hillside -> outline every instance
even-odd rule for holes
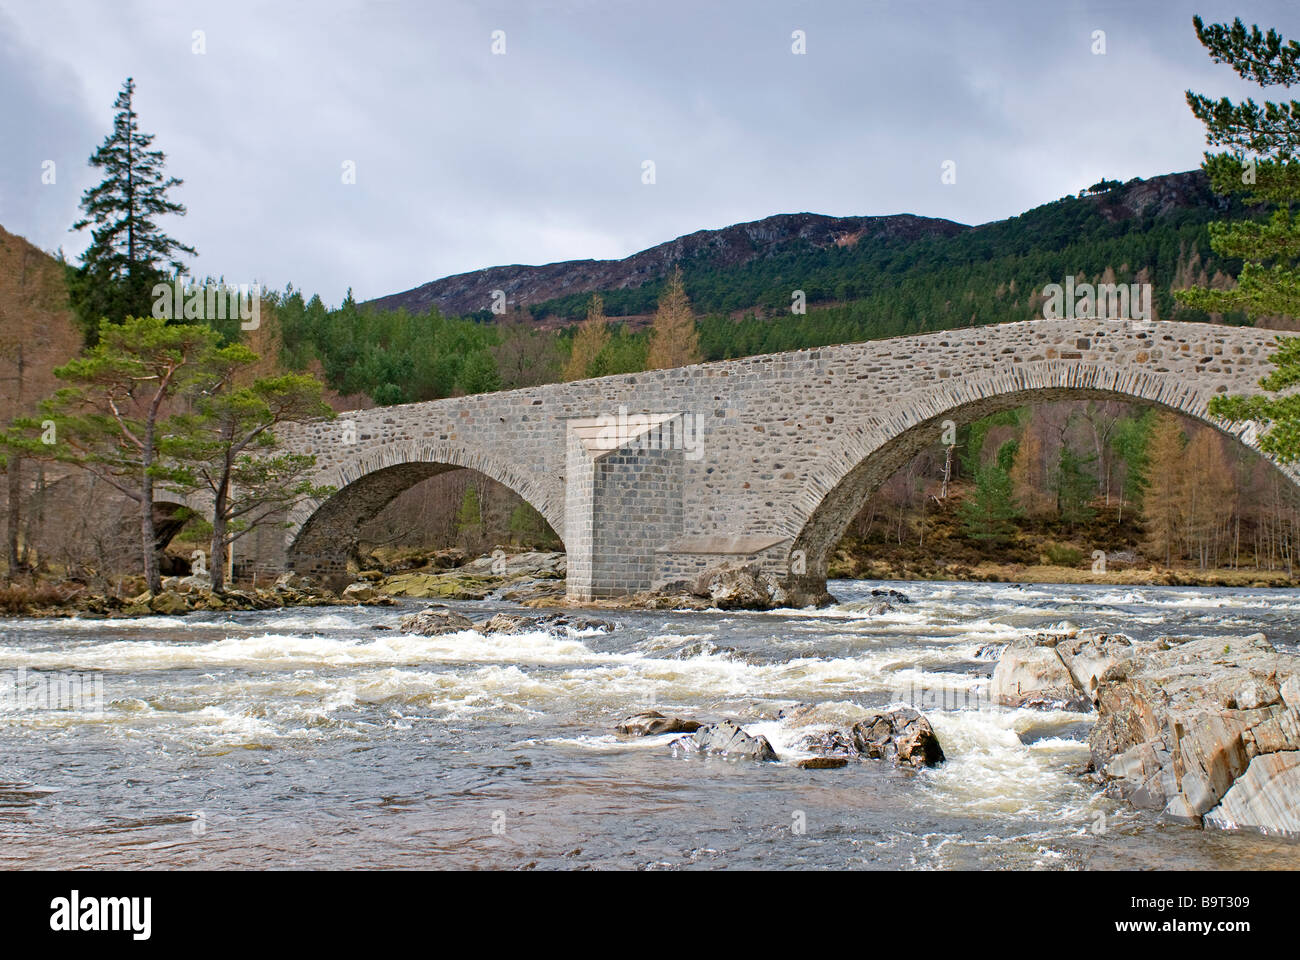
[[[51,393],[59,384],[51,371],[77,354],[82,344],[81,331],[68,304],[62,264],[21,237],[9,233],[0,226],[0,404],[6,417],[34,410],[36,401]]]
[[[847,302],[868,293],[873,278],[899,274],[901,268],[929,264],[937,268],[984,262],[993,257],[1059,250],[1075,243],[1149,231],[1156,226],[1207,222],[1223,213],[1227,203],[1211,194],[1204,174],[1198,170],[1132,181],[1101,195],[1064,198],[1010,219],[972,227],[950,221],[909,215],[833,217],[809,213],[785,214],[715,230],[701,230],[618,260],[581,260],[539,265],[496,266],[432,281],[410,290],[374,299],[361,306],[419,314],[432,308],[449,315],[481,314],[487,320],[493,290],[504,290],[511,311],[523,310],[540,326],[558,326],[581,317],[588,293],[604,292],[610,316],[641,317],[651,311],[663,278],[677,265],[683,266],[695,307],[701,311],[734,313],[754,308],[787,308],[792,286],[806,290],[810,303]]]
[[[927,238],[951,236],[970,228],[952,221],[904,215],[867,217],[834,217],[808,213],[778,215],[714,230],[701,230],[645,250],[621,260],[578,260],[539,265],[496,266],[435,280],[413,289],[368,301],[362,305],[384,310],[404,309],[415,314],[435,307],[444,314],[463,315],[489,309],[493,290],[504,290],[510,310],[532,307],[560,297],[598,290],[629,290],[663,278],[678,263],[728,270],[796,248],[824,249],[865,244],[900,245]]]

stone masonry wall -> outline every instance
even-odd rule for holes
[[[603,497],[620,497],[634,470],[592,487],[592,497],[572,496],[565,478],[572,464],[567,424],[575,419],[649,413],[681,414],[701,428],[696,449],[680,450],[680,537],[757,536],[788,540],[791,550],[804,551],[809,576],[824,575],[825,554],[864,498],[888,475],[881,471],[933,440],[946,417],[960,421],[1031,400],[1092,395],[1142,400],[1206,420],[1208,399],[1217,394],[1255,392],[1277,334],[1251,328],[1160,322],[1039,320],[823,348],[343,414],[335,421],[301,425],[281,431],[290,448],[318,456],[317,481],[340,488],[336,497],[351,497],[352,486],[372,472],[411,462],[474,468],[514,489],[537,508],[565,541],[577,594],[596,587],[589,556],[617,543],[654,559],[670,525],[656,521],[638,527],[630,517],[597,507]],[[281,546],[283,557],[263,557],[263,567],[312,562],[296,542],[298,532],[321,505],[305,504],[294,511]],[[341,520],[308,551],[317,554],[349,533]],[[1253,447],[1248,425],[1218,425]],[[640,584],[645,564],[628,564],[628,575]],[[657,577],[664,558],[652,560]]]

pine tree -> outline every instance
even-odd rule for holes
[[[16,420],[3,442],[30,459],[59,461],[80,467],[136,502],[139,508],[143,571],[149,590],[158,591],[160,583],[153,509],[156,488],[163,484],[184,493],[184,485],[169,482],[160,450],[165,437],[170,443],[194,434],[197,426],[189,415],[166,413],[180,397],[196,398],[218,387],[225,371],[218,333],[207,326],[168,324],[159,318],[130,318],[121,324],[102,322],[97,345],[53,372],[69,384],[42,404],[42,417]]]
[[[149,149],[154,135],[141,133],[133,103],[135,84],[128,77],[115,102],[114,130],[89,160],[90,165],[105,171],[104,181],[85,192],[80,203],[85,216],[72,225],[75,232],[91,226],[93,240],[81,258],[82,266],[70,275],[70,289],[74,308],[87,332],[87,341],[93,341],[101,318],[120,323],[128,316],[150,316],[153,285],[166,276],[164,267],[178,272],[183,268],[176,255],[183,253],[195,256],[195,250],[167,236],[158,225],[157,218],[164,215],[185,215],[185,206],[167,199],[167,192],[184,181],[164,175],[165,154]]]
[[[1085,459],[1076,454],[1066,442],[1061,447],[1056,475],[1057,510],[1061,519],[1069,525],[1090,521],[1096,514],[1089,504],[1096,490],[1096,478],[1084,469],[1086,463],[1091,462],[1091,458]]]
[[[598,366],[611,337],[601,295],[591,295],[585,319],[574,336],[571,353],[563,373],[563,378],[566,382],[604,375]]]
[[[333,418],[335,412],[322,400],[323,384],[308,374],[288,373],[258,379],[246,386],[239,386],[241,374],[253,368],[259,358],[243,344],[232,344],[215,352],[208,362],[214,383],[202,391],[193,402],[194,413],[172,419],[183,429],[173,429],[159,441],[160,477],[183,489],[201,489],[213,499],[205,532],[210,533],[210,573],[212,590],[224,590],[226,561],[231,544],[257,528],[271,523],[288,508],[307,498],[322,499],[335,491],[310,483],[309,474],[316,462],[316,456],[278,452],[274,430],[281,424]]]
[[[466,488],[456,515],[456,534],[467,546],[476,546],[483,534],[483,518],[479,493],[477,487],[470,483]]]
[[[690,302],[685,290],[681,269],[676,267],[660,297],[650,336],[646,360],[646,370],[665,369],[699,363],[702,358],[699,342],[699,336]]]
[[[1006,470],[1000,465],[995,464],[979,469],[976,474],[976,485],[972,495],[963,501],[958,508],[958,515],[962,519],[966,535],[970,538],[992,543],[1004,543],[1015,533],[1016,527],[1012,521],[1022,513],[1012,493],[1012,483]]]
[[[1300,223],[1293,217],[1300,191],[1300,102],[1256,104],[1252,98],[1235,104],[1226,97],[1217,100],[1187,91],[1187,101],[1194,115],[1206,125],[1209,145],[1229,148],[1218,154],[1206,153],[1204,166],[1216,193],[1244,195],[1246,203],[1272,206],[1270,220],[1210,223],[1210,247],[1220,256],[1244,261],[1234,289],[1195,288],[1176,292],[1182,302],[1211,313],[1243,310],[1251,317],[1283,316],[1300,319]],[[1300,397],[1276,395],[1300,382],[1300,340],[1287,338],[1271,358],[1278,368],[1260,384],[1274,396],[1212,398],[1210,412],[1234,420],[1254,420],[1268,427],[1260,439],[1260,448],[1286,462],[1300,459]],[[1214,62],[1229,65],[1239,76],[1265,87],[1276,85],[1287,87],[1300,83],[1300,43],[1285,40],[1272,29],[1263,34],[1257,25],[1248,30],[1239,18],[1231,24],[1204,24],[1198,15],[1193,21],[1197,37]]]

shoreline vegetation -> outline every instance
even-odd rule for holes
[[[755,595],[753,584],[762,577],[745,567],[718,568],[711,572],[713,583],[700,586],[708,577],[630,596],[570,603],[564,597],[565,554],[529,551],[472,557],[455,548],[430,553],[386,552],[385,561],[354,575],[352,582],[336,590],[296,574],[236,583],[215,592],[206,577],[165,577],[158,592],[147,591],[141,577],[124,577],[106,588],[49,577],[0,586],[0,617],[86,617],[127,618],[153,615],[174,616],[201,611],[267,610],[303,606],[393,605],[400,599],[472,601],[489,599],[540,608],[557,607],[604,609],[771,609],[809,606],[804,597],[786,598],[778,592]],[[1103,571],[1045,563],[978,562],[973,564],[932,562],[922,567],[909,560],[882,559],[855,563],[851,571],[832,563],[830,580],[905,582],[980,582],[1024,586],[1032,584],[1203,587],[1266,589],[1299,587],[1300,580],[1285,570],[1168,568],[1157,565],[1132,565]],[[819,607],[834,602],[834,596],[822,598]]]

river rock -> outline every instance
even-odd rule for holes
[[[1070,671],[1056,650],[1058,644],[1073,638],[1065,634],[1040,634],[1018,639],[1007,646],[997,663],[991,681],[990,694],[994,701],[1005,706],[1083,710],[1090,706],[1090,700],[1076,684]]]
[[[470,619],[445,607],[435,606],[419,612],[403,616],[399,622],[400,631],[406,633],[428,636],[434,636],[474,629],[474,624]]]
[[[560,613],[539,617],[531,617],[519,614],[499,613],[487,620],[475,625],[474,629],[483,634],[518,634],[544,630],[552,633],[563,634],[568,630],[580,631],[593,629],[611,633],[617,625],[608,621],[571,614]]]
[[[923,714],[908,706],[874,714],[855,724],[846,732],[835,730],[807,734],[798,743],[799,749],[816,753],[821,757],[848,759],[883,759],[914,767],[934,766],[944,761],[945,755],[931,724]]]
[[[830,769],[841,768],[847,765],[848,761],[846,757],[818,756],[817,757],[807,758],[797,761],[796,766],[802,769]]]
[[[499,586],[499,581],[464,574],[459,571],[437,574],[414,572],[394,575],[383,581],[380,588],[385,594],[423,599],[434,598],[453,600],[483,600]]]
[[[1247,827],[1284,833],[1293,830],[1296,816],[1294,773],[1289,762],[1300,747],[1300,710],[1286,702],[1282,692],[1300,673],[1300,657],[1278,653],[1261,633],[1241,639],[1205,638],[1137,650],[1134,655],[1118,661],[1103,673],[1096,691],[1098,718],[1089,739],[1092,761],[1109,794],[1184,822],[1197,823],[1219,808],[1211,824],[1228,828]],[[1259,759],[1269,757],[1251,777],[1246,776]]]
[[[752,565],[719,565],[705,570],[695,581],[692,591],[696,596],[708,598],[716,608],[724,610],[768,610],[780,605],[773,595],[780,589],[775,577]]]
[[[177,615],[189,612],[190,606],[184,597],[172,590],[164,590],[154,596],[148,601],[150,609],[155,613],[166,615]]]
[[[670,745],[674,756],[685,755],[716,755],[734,759],[749,759],[759,761],[776,761],[778,758],[769,741],[763,736],[750,736],[737,724],[730,720],[699,727],[692,736],[680,738]]]
[[[350,584],[344,589],[341,595],[344,600],[358,601],[372,600],[380,595],[373,583],[363,581]]]
[[[616,733],[623,736],[639,737],[660,735],[670,733],[695,733],[703,725],[697,721],[668,716],[653,710],[647,710],[625,718],[615,728]]]
[[[1300,752],[1292,751],[1256,755],[1250,762],[1245,773],[1237,779],[1218,805],[1203,817],[1205,826],[1226,830],[1252,828],[1292,836],[1300,836]]]
[[[549,579],[560,579],[565,576],[567,568],[567,556],[562,552],[524,552],[522,553],[479,557],[458,567],[459,573],[483,577],[514,578],[527,577]]]
[[[943,751],[930,723],[920,712],[910,708],[904,707],[870,717],[855,724],[849,731],[849,738],[859,753],[870,758],[892,759],[901,764],[908,764],[915,767],[936,765],[945,759]]]
[[[1128,637],[1118,634],[1106,634],[1086,631],[1056,644],[1055,649],[1057,655],[1069,673],[1074,686],[1095,704],[1096,692],[1102,676],[1121,659],[1132,655],[1135,649],[1133,643]]]

